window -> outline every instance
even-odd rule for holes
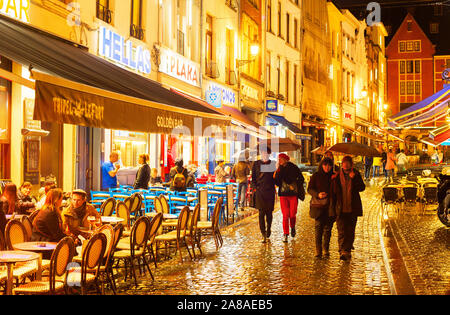
[[[255,79],[260,80],[261,74],[261,65],[260,56],[255,56],[257,57],[251,55],[251,46],[253,42],[258,41],[259,35],[259,28],[255,21],[250,18],[247,14],[243,14],[242,21],[242,27],[243,31],[242,35],[242,56],[244,60],[255,60],[248,63],[242,68],[244,73],[254,78]]]
[[[400,82],[400,95],[405,95],[405,82]]]
[[[267,51],[266,54],[267,61],[266,62],[266,80],[268,88],[268,90],[271,90],[271,55],[270,51]]]
[[[406,50],[409,51],[413,51],[414,45],[412,41],[408,41],[407,43],[406,41]]]
[[[408,32],[412,31],[412,21],[407,21],[407,30]]]
[[[96,5],[96,16],[99,20],[100,19],[105,22],[110,24],[112,21],[112,12],[110,9],[110,1],[108,0],[97,0]]]
[[[294,47],[297,48],[298,48],[298,20],[294,18]]]
[[[419,81],[415,81],[415,95],[420,95],[421,93],[421,82]]]
[[[293,81],[293,91],[294,99],[293,101],[294,105],[297,105],[297,75],[298,67],[295,63],[294,65]]]
[[[405,68],[406,62],[404,61],[400,61],[400,74],[404,74],[405,72]]]
[[[272,32],[272,0],[268,0],[267,15],[267,28],[269,32]]]
[[[143,40],[144,36],[144,31],[142,25],[142,0],[132,0],[131,3],[131,19],[130,32],[130,36],[134,37],[138,39]]]
[[[406,48],[406,43],[404,41],[400,41],[402,42],[399,42],[399,51],[401,52],[405,52]]]
[[[205,42],[206,48],[205,46],[206,64],[206,75],[210,76],[211,78],[213,70],[212,68],[213,54],[213,19],[210,15],[206,15],[206,38]]]
[[[281,61],[279,55],[277,58],[277,95],[281,94],[280,93],[280,89],[281,73],[280,67],[281,65]]]
[[[287,43],[290,43],[290,16],[288,12],[286,15],[286,39]]]
[[[439,23],[430,23],[430,33],[433,34],[438,34],[439,32]]]
[[[281,32],[282,28],[281,24],[282,20],[281,22],[282,15],[281,10],[281,2],[278,2],[278,36],[282,37]]]
[[[434,5],[433,9],[435,17],[436,16],[442,16],[443,14],[443,8],[442,4],[436,4],[437,5]]]
[[[285,68],[286,66],[285,72],[286,76],[286,80],[285,82],[286,86],[285,88],[286,94],[285,92],[286,99],[285,97],[286,103],[289,103],[289,75],[290,65],[289,61],[286,61]]]
[[[414,51],[419,52],[421,49],[421,41],[414,41]]]
[[[415,70],[414,72],[419,74],[420,72],[421,74],[421,61],[419,60],[415,60]]]
[[[407,81],[407,95],[414,95],[414,81]]]
[[[225,82],[229,84],[233,84],[231,80],[232,72],[234,68],[234,63],[233,65],[234,59],[234,31],[230,29],[227,28],[226,33],[226,58],[225,71],[226,75]]]
[[[185,43],[184,38],[185,36],[183,32],[184,31],[178,30],[177,35],[177,53],[184,56],[185,52],[184,47]]]
[[[406,61],[406,69],[408,74],[413,73],[414,63],[412,60],[408,60],[410,61]]]

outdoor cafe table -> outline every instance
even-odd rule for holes
[[[164,213],[163,215],[163,219],[178,219],[178,216],[173,214]],[[151,213],[147,213],[146,216],[151,217],[153,217],[157,215],[157,212],[149,212]]]
[[[34,260],[38,260],[39,264],[37,269],[40,270],[41,255],[37,253],[28,251],[0,251],[0,263],[7,264],[7,274],[6,291],[6,295],[12,295],[13,276],[13,272],[14,264],[20,262],[26,262]]]
[[[16,214],[14,215],[14,219],[21,220],[22,217],[26,215],[22,215]],[[5,216],[7,220],[11,220],[11,219],[13,215],[9,214],[5,215]]]
[[[101,218],[101,222],[104,223],[114,225],[123,222],[124,220],[123,218],[112,216],[102,216]]]
[[[37,280],[41,280],[41,276],[42,272],[41,268],[42,262],[42,253],[45,252],[50,252],[54,250],[56,248],[57,244],[56,242],[44,242],[40,241],[42,242],[27,242],[14,244],[14,249],[22,251],[28,251],[32,252],[39,253],[41,257],[38,262],[38,269],[37,274],[36,276]]]

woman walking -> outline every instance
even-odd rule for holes
[[[295,228],[299,194],[301,185],[303,185],[304,181],[303,175],[298,167],[290,161],[290,157],[283,153],[279,154],[277,171],[274,174],[275,183],[279,188],[278,194],[280,198],[280,204],[283,216],[283,220],[284,242],[288,242],[289,226],[291,230],[291,238],[295,237],[296,233]]]
[[[397,160],[393,151],[392,148],[389,148],[389,151],[387,155],[386,167],[385,167],[389,177],[391,178],[391,180],[394,178],[395,174],[396,162]]]
[[[259,210],[259,220],[260,230],[263,237],[263,243],[265,243],[271,234],[271,229],[275,200],[275,181],[274,179],[275,163],[270,160],[271,149],[267,147],[265,148],[261,148],[261,160],[256,161],[253,165],[252,170],[252,180],[251,185],[254,191],[255,204],[255,208]]]
[[[329,214],[330,206],[330,200],[332,183],[333,167],[333,160],[329,158],[324,158],[319,165],[318,171],[312,175],[311,179],[308,186],[308,192],[312,197],[310,205],[310,217],[315,219],[315,230],[316,258],[321,258],[323,253],[324,257],[329,257],[329,247],[333,225],[335,218]]]
[[[365,190],[365,184],[359,172],[353,168],[353,159],[349,156],[343,157],[341,170],[337,176],[332,181],[332,194],[330,210],[330,215],[336,217],[336,220],[338,232],[338,238],[340,257],[341,260],[350,260],[355,236],[355,231],[358,217],[363,215],[362,203],[359,193]]]

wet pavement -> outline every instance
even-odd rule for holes
[[[194,261],[187,260],[183,263],[176,257],[160,263],[156,269],[151,265],[156,281],[151,281],[150,275],[138,276],[138,286],[131,285],[131,282],[125,283],[119,279],[119,294],[150,295],[258,295],[336,294],[379,295],[388,295],[395,292],[390,285],[390,276],[384,263],[379,229],[380,197],[379,188],[373,187],[362,193],[364,208],[364,216],[358,220],[353,256],[350,262],[339,261],[336,226],[334,227],[330,249],[331,254],[329,258],[318,259],[314,258],[314,220],[309,217],[309,198],[299,206],[297,221],[297,236],[286,244],[282,242],[282,213],[276,210],[274,217],[271,240],[268,244],[261,243],[257,216],[249,217],[223,231],[224,245],[217,252],[213,242],[210,238],[201,245],[205,256]],[[183,256],[187,258],[187,253],[183,249]]]

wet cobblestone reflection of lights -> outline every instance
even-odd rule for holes
[[[270,243],[262,244],[256,217],[247,218],[236,226],[224,231],[224,246],[216,252],[214,242],[208,239],[203,245],[204,257],[195,261],[186,261],[182,263],[176,258],[160,263],[154,273],[156,281],[152,282],[148,274],[139,278],[138,287],[123,283],[119,278],[119,294],[222,295],[258,295],[281,294],[285,295],[302,294],[391,294],[388,279],[383,261],[377,224],[380,202],[380,195],[377,188],[368,188],[363,194],[365,216],[358,221],[353,257],[350,262],[340,261],[337,249],[337,232],[334,226],[331,247],[330,258],[314,259],[314,222],[309,216],[309,198],[299,206],[297,225],[297,236],[286,244],[282,242],[282,216],[280,210],[274,214],[273,231]]]

